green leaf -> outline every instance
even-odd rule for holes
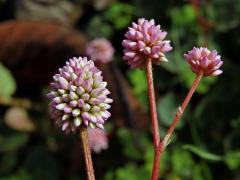
[[[147,80],[145,72],[141,70],[132,70],[127,73],[128,77],[133,87],[132,89],[134,94],[139,100],[140,102],[147,111],[148,108],[148,102],[147,91],[148,87],[147,84]]]
[[[143,92],[147,91],[147,80],[145,72],[141,70],[132,70],[128,72],[128,76],[130,80],[130,81],[133,85],[133,89],[134,93],[139,94],[143,93]]]
[[[194,22],[196,18],[195,14],[191,5],[185,5],[181,7],[179,7],[171,8],[170,12],[170,16],[172,20],[175,25],[189,25],[193,23],[191,22]]]
[[[222,159],[222,157],[218,155],[208,152],[200,148],[193,145],[185,145],[184,144],[183,149],[188,150],[193,153],[204,159],[211,161],[221,161]]]
[[[157,106],[158,116],[159,114],[159,119],[161,122],[161,124],[163,124],[168,127],[170,125],[171,125],[173,119],[176,113],[177,106],[175,102],[176,102],[174,95],[171,93],[168,94],[160,98],[160,100]],[[182,121],[179,121],[177,128],[178,128],[182,127],[183,123]]]
[[[240,116],[236,118],[231,120],[230,123],[231,127],[236,129],[239,128],[240,128]]]
[[[130,131],[124,128],[122,128],[118,130],[117,134],[121,142],[124,147],[128,147],[123,149],[125,155],[128,157],[136,159],[141,159],[142,155],[140,153],[137,149],[135,145],[133,144],[133,140],[132,135]]]
[[[181,18],[184,18],[184,22],[186,23],[190,23],[196,20],[196,13],[195,13],[192,5],[188,4],[186,5],[184,5],[182,9],[182,15],[183,17]]]
[[[7,177],[4,177],[0,178],[0,180],[32,180],[36,179],[33,177],[27,172],[23,170],[20,171],[15,174]]]
[[[12,95],[13,95],[16,90],[16,83],[12,75],[9,70],[0,63],[0,96],[9,97]]]
[[[100,37],[110,38],[111,37],[113,33],[113,29],[112,28],[109,24],[109,23],[106,22],[102,16],[97,15],[95,16],[91,19],[87,28],[87,31],[86,31],[89,37],[93,38]]]
[[[190,153],[186,151],[185,151],[179,147],[176,147],[175,145],[175,147],[170,157],[171,157],[171,161],[174,174],[175,172],[178,175],[182,176],[186,178],[188,178],[192,176],[192,167],[194,166],[194,162],[192,157]]]
[[[106,11],[105,16],[105,18],[109,21],[114,25],[116,29],[120,29],[126,27],[128,25],[129,25],[133,18],[134,8],[133,6],[126,3],[122,3],[118,2],[117,3],[113,3],[110,8]]]
[[[229,169],[234,170],[238,169],[239,167],[240,169],[240,151],[235,151],[233,152],[229,152],[225,155],[224,160],[224,162],[228,165]]]
[[[9,152],[16,151],[26,144],[28,140],[28,135],[26,134],[15,134],[13,135],[9,136],[11,137],[7,137],[1,142],[0,143],[0,152]]]
[[[114,171],[112,170],[107,169],[109,170],[107,171],[105,177],[104,175],[104,180],[110,180],[114,179]]]
[[[169,54],[167,54],[167,56],[169,60],[169,62],[167,63],[163,63],[162,66],[163,67],[170,72],[176,74],[174,73],[178,73],[182,71],[186,70],[186,68],[189,68],[186,62],[182,57],[182,52],[176,49],[173,53]],[[177,39],[179,38],[178,36],[180,35],[174,35],[172,36],[177,36],[176,40]],[[179,33],[176,31],[175,31],[175,32]],[[172,33],[174,33],[173,31]]]
[[[188,67],[186,68],[179,73],[180,76],[179,77],[184,83],[187,88],[191,88],[193,82],[195,78],[195,74],[191,71],[190,67]],[[203,94],[207,92],[210,86],[211,85],[218,79],[215,77],[203,77],[201,81],[196,90],[196,92],[202,93]]]
[[[136,164],[132,163],[128,163],[125,167],[117,169],[116,174],[116,180],[127,180],[125,179],[134,180],[144,180],[148,178],[149,176],[149,174],[145,171],[144,167],[138,167]]]

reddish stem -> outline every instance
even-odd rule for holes
[[[93,165],[92,161],[91,152],[89,145],[89,142],[87,128],[85,127],[81,127],[80,131],[80,135],[82,143],[83,150],[84,154],[85,163],[86,165],[86,169],[88,180],[95,180]]]
[[[160,138],[158,122],[156,106],[154,88],[153,78],[152,69],[152,63],[150,57],[146,62],[146,67],[148,86],[148,93],[150,108],[151,116],[151,120],[153,131],[154,146],[155,150],[154,156],[154,160],[152,174],[152,180],[157,180],[158,178],[159,171],[160,165],[160,156],[161,152],[159,147],[160,143]]]
[[[162,145],[163,150],[167,145],[174,130],[176,126],[184,112],[192,96],[200,82],[201,79],[203,75],[202,73],[201,73],[197,75],[190,90],[189,91],[181,106],[182,107],[179,107],[175,116],[171,125],[168,130],[166,135],[161,143]]]
[[[151,119],[153,131],[154,145],[154,160],[152,174],[152,180],[157,180],[159,175],[160,165],[160,161],[161,155],[167,145],[174,130],[177,124],[184,112],[192,96],[200,82],[201,79],[203,75],[202,73],[198,74],[195,79],[192,86],[182,104],[179,108],[173,121],[169,129],[168,130],[166,135],[162,141],[160,139],[159,129],[158,122],[156,107],[155,98],[154,87],[152,69],[152,63],[150,57],[146,62],[147,79],[148,83],[148,92],[149,100],[151,115]]]

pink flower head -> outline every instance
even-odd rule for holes
[[[87,45],[86,51],[87,55],[93,60],[96,61],[98,60],[103,63],[107,63],[111,61],[112,61],[114,52],[115,51],[112,45],[107,39],[102,38],[98,38],[93,40]]]
[[[206,48],[201,47],[199,48],[194,47],[193,49],[186,54],[184,54],[184,56],[187,61],[190,65],[193,72],[197,74],[203,73],[204,76],[216,76],[222,74],[222,70],[219,70],[223,63],[224,62],[220,59],[221,57],[222,56],[218,55],[216,50],[211,51]]]
[[[84,126],[93,128],[98,127],[96,128],[104,129],[103,125],[110,116],[110,114],[107,110],[111,107],[108,103],[112,103],[112,99],[107,97],[110,93],[106,87],[108,82],[104,82],[100,70],[96,68],[93,61],[86,58],[79,57],[79,58],[74,57],[68,61],[64,67],[59,69],[59,73],[53,76],[53,81],[51,84],[51,91],[47,95],[51,101],[49,107],[51,116],[62,129],[64,131],[68,133],[71,132],[76,132],[80,126]]]
[[[89,142],[91,150],[95,152],[95,153],[99,153],[103,150],[107,149],[108,147],[108,141],[107,136],[104,130],[98,129],[88,129],[88,132]]]
[[[142,18],[138,20],[138,24],[134,23],[133,21],[132,26],[133,27],[129,27],[128,30],[125,35],[126,39],[124,40],[123,40],[122,44],[125,49],[124,50],[124,54],[123,59],[127,60],[127,62],[131,67],[132,68],[139,68],[144,67],[147,58],[151,58],[151,59],[153,63],[158,65],[162,62],[167,60],[164,53],[169,51],[173,49],[172,48],[169,40],[164,40],[167,34],[167,32],[163,31],[160,29],[160,25],[155,25],[155,21],[153,19],[149,21],[144,19],[145,18]]]

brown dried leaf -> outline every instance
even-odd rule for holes
[[[18,107],[10,107],[6,112],[4,116],[4,120],[7,126],[15,130],[25,132],[31,132],[35,130],[35,127],[32,121],[29,117],[26,110],[22,108]]]

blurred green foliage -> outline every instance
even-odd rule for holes
[[[7,97],[11,96],[16,90],[16,83],[12,75],[9,70],[0,63],[0,88],[1,86],[0,91],[0,96]]]
[[[94,16],[93,17],[89,22],[89,24],[87,28],[87,32],[88,36],[92,38],[99,37],[104,37],[109,38],[113,36],[114,36],[114,32],[117,30],[120,30],[124,28],[130,24],[133,19],[134,15],[134,8],[132,5],[125,3],[119,2],[115,2],[107,9],[101,14],[98,14]]]
[[[239,71],[240,25],[239,17],[240,11],[240,0],[222,0],[200,1],[198,13],[189,1],[172,1],[152,0],[147,2],[143,0],[120,1],[115,0],[105,10],[97,11],[87,7],[88,15],[82,19],[76,24],[76,28],[84,32],[89,38],[102,37],[110,38],[116,50],[116,57],[122,57],[121,41],[128,26],[139,17],[154,18],[161,26],[163,30],[168,32],[167,39],[171,40],[173,51],[166,54],[169,62],[163,64],[159,67],[154,67],[154,78],[157,97],[157,107],[161,132],[162,135],[169,126],[178,106],[184,98],[195,77],[182,55],[195,46],[202,46],[206,45],[211,49],[217,49],[222,56],[224,62],[223,69],[224,73],[219,77],[204,78],[201,82],[175,132],[171,141],[163,155],[161,162],[161,180],[217,180],[239,179],[240,169],[240,113],[239,109],[240,99]],[[47,112],[47,103],[42,97],[36,106],[28,111],[36,123],[36,131],[29,133],[22,133],[7,127],[4,121],[4,115],[9,106],[0,106],[0,180],[71,179],[85,179],[82,157],[77,136],[67,136],[56,130]],[[143,129],[138,130],[137,137],[134,130],[124,127],[118,128],[113,119],[109,122],[109,149],[98,155],[93,155],[96,174],[100,179],[109,180],[145,180],[150,178],[154,153],[150,128],[150,123]],[[144,70],[129,70],[124,61],[117,62],[124,76],[129,82],[132,92],[140,102],[144,110],[148,113],[147,87],[146,76]],[[0,97],[12,97],[27,93],[25,92],[16,93],[17,84],[10,72],[6,67],[0,64]],[[199,21],[199,16],[211,24],[208,28],[203,25]],[[29,95],[30,100],[36,101]],[[44,91],[41,97],[45,96]]]
[[[128,75],[129,80],[132,85],[132,90],[134,94],[139,100],[142,105],[145,109],[146,110],[148,110],[148,105],[147,107],[148,102],[147,89],[147,81],[145,72],[140,70],[130,70],[127,75]],[[140,82],[142,83],[139,83]]]

